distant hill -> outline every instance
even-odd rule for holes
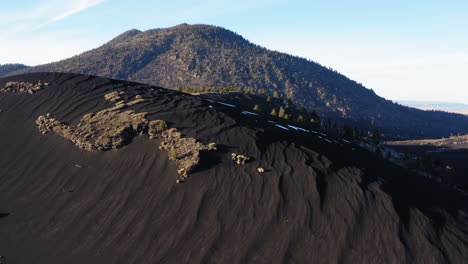
[[[170,28],[149,30],[143,32],[134,29],[126,32],[100,47],[62,61],[29,68],[13,73],[42,72],[48,71],[59,72],[68,72],[95,75],[118,79],[136,81],[171,88],[182,86],[199,87],[237,87],[258,91],[263,91],[268,95],[272,95],[276,92],[285,98],[290,98],[294,103],[307,109],[317,111],[324,121],[330,118],[341,123],[349,123],[370,130],[378,129],[387,134],[405,137],[436,137],[445,136],[451,133],[468,133],[468,117],[438,112],[425,112],[396,104],[377,95],[371,90],[335,71],[310,60],[270,50],[251,43],[238,34],[220,27],[203,25],[191,25],[184,24]]]
[[[398,101],[403,105],[404,105],[420,109],[427,110],[439,110],[449,112],[465,114],[468,114],[468,106],[467,104],[448,102],[423,101]]]
[[[23,69],[27,68],[29,67],[23,64],[0,64],[0,76],[3,76],[12,72],[14,72]]]

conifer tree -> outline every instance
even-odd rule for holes
[[[297,121],[299,122],[303,122],[304,121],[304,117],[301,115],[300,114]]]
[[[253,109],[255,111],[261,111],[260,106],[257,104],[256,104]]]
[[[278,114],[278,117],[283,118],[284,118],[286,113],[285,112],[284,108],[282,107],[281,106]]]
[[[276,116],[277,116],[277,113],[275,109],[273,108],[272,112],[271,110],[271,115]]]

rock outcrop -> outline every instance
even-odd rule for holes
[[[121,111],[122,109],[127,107],[131,103],[136,101],[141,102],[145,100],[140,96],[133,101],[126,103],[122,97],[125,93],[124,91],[114,91],[104,96],[107,101],[115,102],[114,106],[95,113],[90,113],[83,116],[78,124],[74,126],[67,125],[54,118],[49,113],[45,116],[39,116],[36,122],[41,133],[45,134],[52,132],[70,140],[79,148],[89,151],[97,150],[104,151],[119,148],[127,144],[135,136],[144,133],[148,131],[149,124],[153,124],[160,120],[150,121],[145,118],[146,113],[137,113],[133,110]]]
[[[133,101],[125,102],[121,96],[125,92],[112,92],[105,95],[105,99],[112,102],[116,102],[114,106],[95,113],[90,113],[83,116],[77,125],[73,126],[65,124],[48,114],[39,116],[36,121],[39,130],[43,135],[52,132],[65,138],[71,141],[79,148],[89,151],[97,150],[101,151],[105,151],[119,148],[129,143],[134,136],[147,133],[151,139],[162,139],[160,149],[168,151],[170,159],[176,161],[178,174],[184,179],[188,177],[189,172],[199,164],[201,151],[216,149],[216,143],[211,143],[206,145],[199,142],[193,138],[182,137],[181,133],[175,128],[167,129],[167,125],[165,121],[161,120],[149,120],[145,118],[146,113],[137,113],[133,110],[121,111],[125,107],[146,101],[141,96],[137,95]]]
[[[122,95],[126,93],[122,91],[121,92],[113,91],[114,92],[109,93],[104,96],[107,101],[114,102],[122,99],[121,96]]]
[[[143,133],[147,130],[149,121],[144,117],[146,113],[136,113],[130,110],[124,112],[114,111],[107,109],[102,111],[85,115],[76,126],[69,126],[50,116],[39,116],[36,122],[41,133],[46,134],[52,132],[70,140],[78,147],[87,151],[98,150],[104,151],[119,148],[123,146],[128,142],[136,135]]]
[[[151,139],[155,139],[160,137],[163,130],[164,131],[167,127],[167,125],[165,121],[161,120],[153,120],[149,122],[148,127],[148,134],[150,138]]]
[[[42,90],[46,85],[47,87],[48,83],[44,83],[39,80],[37,83],[19,82],[11,81],[6,83],[4,88],[0,89],[1,92],[17,92],[33,94],[40,90]]]
[[[176,128],[172,128],[162,132],[161,136],[162,140],[160,148],[168,151],[170,156],[175,160],[178,168],[177,172],[184,178],[188,177],[188,174],[195,166],[199,164],[201,151],[214,150],[216,149],[216,143],[210,143],[206,145],[196,141],[194,138],[186,138],[182,137],[180,132]]]

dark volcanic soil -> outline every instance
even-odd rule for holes
[[[282,129],[269,121],[270,116],[258,116],[242,113],[242,109],[204,100],[200,98],[150,86],[89,76],[53,73],[38,73],[0,79],[0,88],[8,81],[36,82],[40,80],[51,85],[34,94],[0,92],[0,253],[6,263],[307,263],[464,263],[468,257],[467,198],[378,159],[368,152],[341,140],[309,132]],[[202,155],[201,166],[182,184],[176,184],[177,168],[166,152],[158,149],[159,142],[142,134],[120,149],[105,152],[81,150],[64,138],[53,134],[41,135],[35,123],[38,116],[51,113],[64,122],[75,125],[84,114],[108,108],[112,104],[104,99],[104,95],[112,91],[125,91],[129,94],[142,96],[147,101],[127,108],[139,112],[148,112],[148,119],[164,119],[170,128],[175,127],[186,136],[195,138],[204,143],[216,142],[219,150]],[[231,151],[254,158],[249,164],[237,165],[231,160]],[[258,167],[265,168],[265,173],[257,173]]]

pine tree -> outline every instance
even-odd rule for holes
[[[283,118],[284,118],[285,114],[286,114],[284,108],[282,107],[281,106],[278,114],[278,117]]]
[[[260,106],[257,104],[256,104],[253,109],[255,111],[261,111]]]
[[[276,116],[277,116],[277,113],[275,109],[273,108],[272,112],[271,110],[271,115]]]
[[[267,97],[267,102],[270,103],[271,103],[272,100],[270,96]]]
[[[280,97],[278,92],[276,91],[274,91],[273,96],[273,97],[278,98]]]
[[[304,117],[301,115],[300,114],[297,121],[299,122],[303,122],[304,121]]]
[[[288,119],[287,120],[291,117],[287,114],[285,114],[284,117],[284,119]]]

